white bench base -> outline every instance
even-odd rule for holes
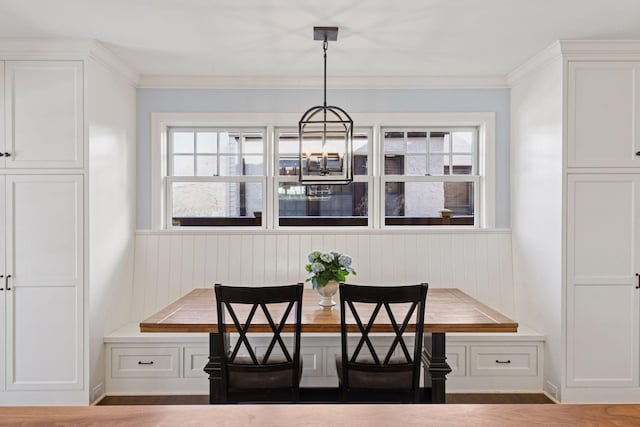
[[[106,395],[138,395],[209,394],[207,375],[202,370],[208,359],[208,334],[184,333],[140,333],[138,323],[131,323],[103,338],[106,348]],[[447,334],[447,360],[453,370],[447,378],[447,392],[542,392],[543,335],[530,329],[521,326],[518,333]],[[302,344],[303,374],[301,385],[307,387],[337,387],[334,357],[340,350],[339,334],[303,334]],[[391,340],[393,336],[376,336],[376,340]]]

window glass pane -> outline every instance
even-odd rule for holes
[[[171,186],[172,196],[172,218],[175,225],[190,225],[190,218],[231,218],[240,217],[253,218],[249,221],[239,222],[230,221],[226,223],[199,223],[203,225],[260,225],[262,206],[262,183],[218,182],[205,182],[177,183],[173,182]]]
[[[408,132],[407,145],[406,153],[427,153],[427,132]]]
[[[209,154],[217,152],[217,132],[197,132],[197,153],[207,153]]]
[[[213,155],[201,155],[197,157],[197,176],[217,176],[217,157]]]
[[[278,149],[279,153],[278,166],[278,174],[284,176],[297,176],[299,173],[299,151],[300,149],[298,135],[297,133],[279,133],[277,137],[278,139]]]
[[[282,155],[284,153],[288,154],[292,154],[299,155],[299,145],[297,136],[295,137],[291,137],[281,136],[279,143],[279,151]]]
[[[354,175],[368,175],[368,162],[369,140],[368,134],[364,133],[359,133],[355,132],[353,139],[354,165]]]
[[[431,155],[429,158],[429,176],[440,176],[449,174],[449,170],[448,165],[450,157],[447,153],[446,155],[439,154],[435,155]]]
[[[194,155],[173,155],[173,176],[194,176]]]
[[[355,182],[345,185],[303,185],[288,182],[279,184],[278,191],[280,225],[367,225],[368,205],[368,182]],[[316,218],[312,222],[309,217]]]
[[[173,144],[173,153],[194,153],[194,133],[189,131],[172,131],[171,136]]]
[[[385,155],[387,153],[399,154],[403,154],[405,150],[404,132],[385,132],[384,135],[384,143],[383,141]]]
[[[239,153],[239,144],[240,136],[236,134],[230,134],[226,132],[219,132],[219,152],[228,154],[233,153]]]
[[[264,150],[264,143],[262,135],[256,134],[245,134],[244,139],[243,152],[245,153],[262,154]]]
[[[469,131],[468,132],[452,132],[452,151],[456,153],[473,153],[473,132]]]
[[[264,174],[263,160],[263,156],[261,155],[247,155],[243,156],[243,175],[247,175],[251,176],[262,175]]]
[[[417,176],[423,176],[427,174],[427,162],[426,155],[407,155],[406,162],[406,175]]]
[[[390,225],[474,225],[474,184],[470,182],[386,182],[385,187],[385,224]],[[449,212],[444,209],[451,211],[450,218],[447,218]]]
[[[453,155],[452,157],[453,169],[452,174],[461,175],[471,175],[473,171],[473,157],[470,155]]]
[[[235,176],[242,175],[241,170],[241,163],[239,157],[236,155],[219,155],[220,159],[220,165],[219,176]]]
[[[447,132],[431,132],[429,139],[429,149],[431,153],[450,153],[450,134]]]
[[[400,155],[396,155],[390,154],[392,155],[385,155],[385,164],[384,162],[385,170],[385,175],[404,175],[404,156]]]

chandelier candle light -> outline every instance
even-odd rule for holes
[[[350,256],[335,251],[327,252],[313,251],[308,256],[309,263],[305,267],[306,271],[313,274],[310,278],[306,279],[307,282],[311,281],[314,289],[322,298],[318,304],[325,307],[331,307],[337,303],[331,298],[336,294],[338,288],[338,283],[344,283],[347,275],[351,274],[356,275],[356,271],[351,266],[352,260]]]

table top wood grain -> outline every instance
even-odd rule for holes
[[[517,332],[518,324],[495,310],[481,303],[458,289],[452,288],[430,288],[427,295],[425,318],[425,333],[474,332]],[[141,332],[173,332],[216,333],[218,329],[214,290],[210,288],[198,288],[141,322],[140,327]],[[302,319],[302,333],[340,333],[340,311],[339,304],[331,308],[325,308],[318,305],[319,296],[312,289],[305,289],[303,298]],[[394,332],[391,324],[382,310],[371,332],[379,333]],[[266,320],[259,310],[252,323],[251,332],[269,332],[270,329]],[[358,330],[352,316],[347,316],[347,323],[352,331]],[[292,328],[285,325],[284,332],[291,332]],[[364,321],[369,318],[369,314],[360,315]],[[274,320],[280,321],[277,311],[274,315]],[[411,324],[406,331],[411,332]],[[334,299],[338,300],[338,294]]]
[[[418,426],[489,426],[493,427],[510,426],[635,426],[640,425],[640,405],[589,405],[507,404],[485,405],[402,405],[395,404],[378,405],[246,405],[132,406],[44,407],[0,407],[0,417],[3,425],[36,426],[66,425],[85,426],[89,425],[134,427],[169,426],[288,427],[323,427],[329,425],[333,427]]]

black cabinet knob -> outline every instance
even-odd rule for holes
[[[10,153],[6,152],[4,154],[5,157],[9,157],[12,155]]]
[[[640,156],[640,151],[638,151],[634,154],[637,156]]]

